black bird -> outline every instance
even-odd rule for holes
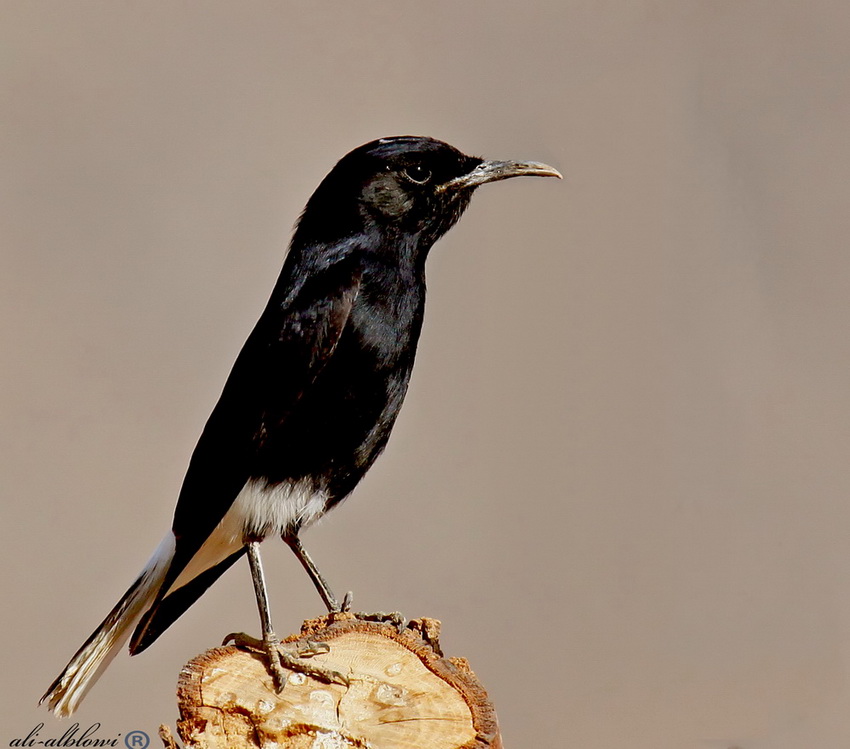
[[[128,637],[131,655],[146,649],[235,561],[247,552],[258,601],[265,644],[273,674],[280,680],[279,647],[271,625],[258,545],[269,535],[281,536],[304,565],[330,612],[342,607],[299,542],[299,533],[350,494],[384,448],[406,393],[422,323],[425,300],[425,259],[432,245],[457,222],[479,184],[520,176],[561,176],[554,168],[537,162],[483,161],[432,138],[405,136],[380,139],[359,147],[340,160],[315,191],[300,217],[281,273],[265,309],[241,351],[193,453],[176,506],[172,528],[129,590],[67,665],[42,698],[57,715],[70,715]]]

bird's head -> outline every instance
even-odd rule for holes
[[[417,244],[426,249],[456,223],[477,187],[485,183],[520,176],[562,176],[552,167],[536,162],[488,161],[464,154],[447,143],[427,137],[400,136],[376,140],[359,147],[343,157],[325,178],[309,201],[299,224],[299,233],[328,241],[359,233],[378,233],[395,238],[404,235],[416,238]]]

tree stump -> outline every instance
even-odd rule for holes
[[[185,745],[193,749],[255,749],[263,746],[290,749],[503,749],[494,710],[485,691],[463,658],[444,658],[438,642],[440,622],[425,618],[411,621],[402,631],[392,623],[360,620],[349,614],[336,614],[304,622],[301,633],[283,641],[294,647],[324,642],[330,650],[311,657],[308,662],[337,671],[349,680],[348,686],[323,683],[301,673],[288,671],[284,689],[277,694],[264,655],[232,646],[214,648],[194,658],[182,671],[178,683],[179,720],[176,728]],[[161,734],[166,747],[177,746],[164,725]]]

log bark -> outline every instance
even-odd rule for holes
[[[281,693],[276,692],[263,654],[231,646],[217,647],[196,657],[182,669],[178,684],[179,719],[176,730],[189,749],[254,749],[258,748],[299,749],[503,749],[494,708],[465,659],[444,657],[439,644],[439,621],[426,618],[411,621],[401,632],[393,623],[365,621],[350,614],[336,614],[304,622],[301,632],[283,641],[294,650],[315,643],[326,643],[329,651],[312,656],[308,662],[337,671],[348,679],[349,685],[327,684],[297,672],[287,671],[287,681]],[[164,725],[160,733],[167,749],[177,745]]]

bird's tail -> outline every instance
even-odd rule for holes
[[[140,575],[100,625],[78,651],[42,697],[39,704],[48,701],[49,709],[59,716],[70,716],[78,707],[84,697],[127,640],[135,625],[150,605],[160,589],[174,554],[174,536],[170,532],[157,549]]]

